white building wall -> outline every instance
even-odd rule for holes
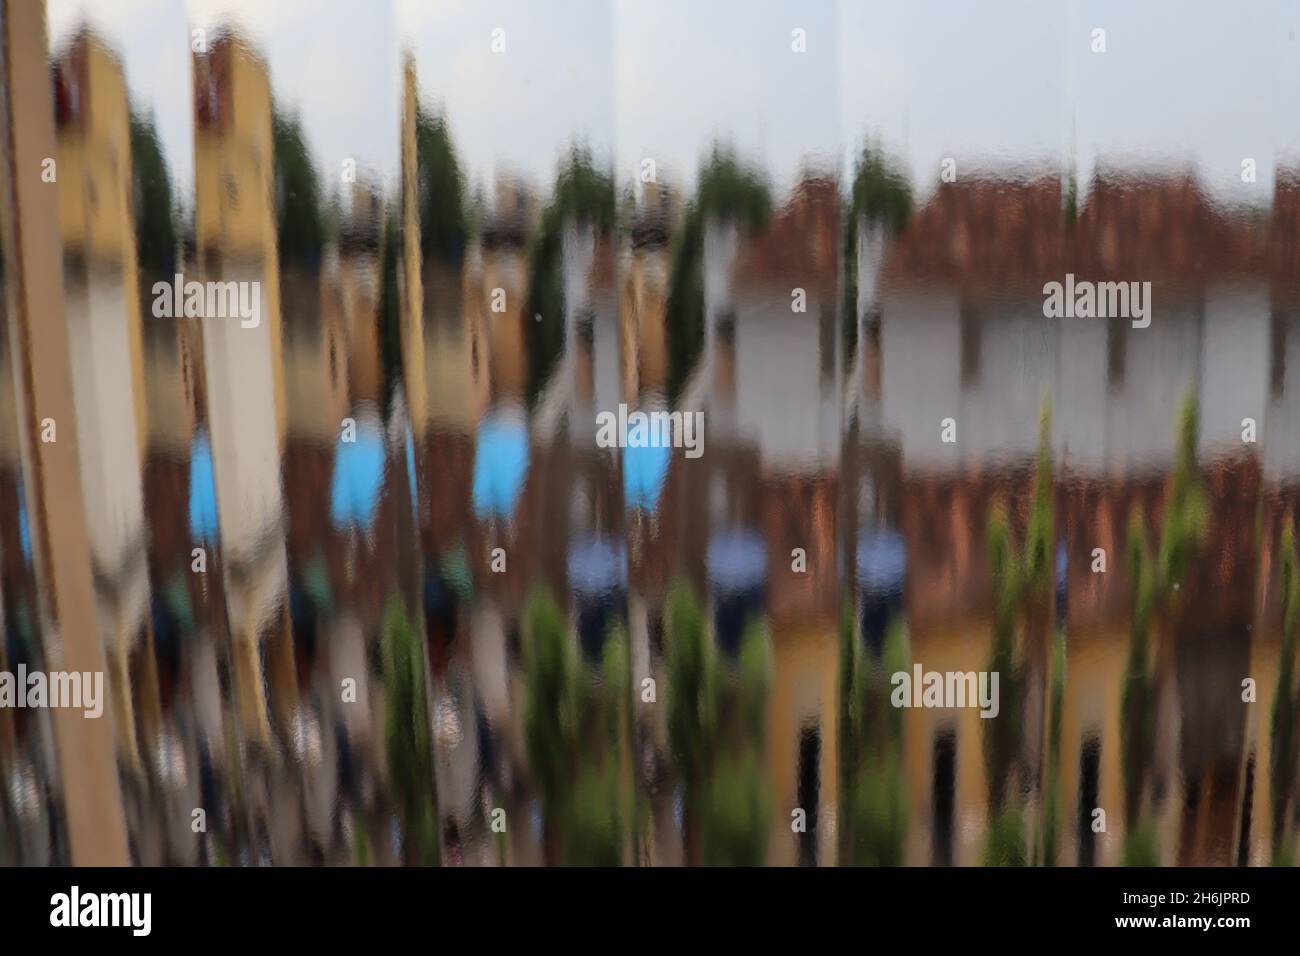
[[[792,313],[789,299],[769,296],[741,299],[737,307],[734,342],[736,387],[735,424],[741,439],[759,443],[765,471],[787,473],[817,473],[838,462],[841,442],[841,406],[837,363],[827,381],[822,381],[820,302],[809,300],[807,313]],[[708,440],[709,416],[706,412],[706,448]],[[837,325],[835,343],[839,341]]]
[[[1263,471],[1265,480],[1278,481],[1287,478],[1293,480],[1300,476],[1300,315],[1292,314],[1285,318],[1284,360],[1285,364],[1280,393],[1270,396],[1261,441],[1263,445]],[[1262,371],[1260,375],[1267,380],[1268,374]]]
[[[1242,450],[1242,420],[1248,417],[1255,420],[1259,442],[1263,440],[1263,424],[1269,400],[1270,340],[1270,297],[1268,288],[1260,283],[1249,286],[1227,287],[1210,290],[1206,297],[1199,394],[1201,421],[1201,449],[1208,453]]]
[[[272,363],[271,321],[264,308],[260,324],[246,329],[236,318],[204,318],[203,325],[209,421],[222,544],[234,561],[247,560],[262,535],[280,521],[282,506],[280,454]],[[242,275],[228,273],[223,281],[261,281],[262,275],[257,271]]]

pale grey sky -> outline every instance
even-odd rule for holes
[[[778,189],[790,185],[805,162],[842,167],[869,133],[903,160],[922,196],[934,186],[944,157],[956,158],[959,172],[1037,164],[1056,170],[1073,160],[1085,184],[1099,158],[1140,168],[1194,165],[1212,191],[1234,201],[1268,201],[1278,158],[1300,163],[1300,5],[1284,0],[1229,5],[1211,0],[987,0],[975,4],[940,0],[810,0],[795,5],[781,0],[372,0],[49,0],[50,32],[56,43],[86,12],[122,54],[134,103],[155,113],[169,161],[182,184],[192,182],[189,29],[234,16],[268,58],[277,99],[299,110],[321,173],[332,175],[347,156],[394,184],[398,171],[401,54],[415,52],[423,94],[446,105],[457,147],[471,179],[489,186],[498,168],[520,173],[544,190],[552,182],[557,158],[574,138],[583,139],[628,183],[645,157],[655,158],[662,177],[692,186],[700,158],[716,138],[731,142],[745,158],[762,162]],[[1256,160],[1258,183],[1241,183],[1241,160]],[[1090,50],[1092,29],[1106,30],[1106,53]],[[506,52],[492,53],[492,30],[505,29]],[[791,50],[794,29],[804,30],[806,53]]]
[[[959,170],[1037,161],[1058,167],[1074,155],[1081,182],[1086,183],[1098,160],[1145,169],[1161,166],[1195,166],[1208,188],[1223,198],[1251,202],[1270,196],[1276,160],[1300,151],[1300,119],[1293,108],[1300,90],[1296,5],[1280,0],[1242,5],[1200,0],[1067,0],[1063,3],[1004,0],[975,4],[918,0],[905,4],[841,3],[840,49],[844,126],[853,130],[851,145],[859,144],[868,129],[903,159],[923,194],[936,184],[943,157],[955,157]],[[1241,183],[1241,160],[1256,159],[1258,181],[1252,186]],[[1106,52],[1092,52],[1093,29],[1105,29]]]
[[[371,169],[388,184],[396,186],[400,137],[400,57],[392,2],[369,4],[341,0],[48,0],[47,17],[51,41],[55,46],[85,19],[121,54],[134,110],[154,113],[174,180],[187,191],[193,182],[193,134],[190,30],[199,26],[209,30],[223,22],[239,24],[268,62],[276,102],[299,114],[318,170],[341,186],[340,167],[344,158],[355,158],[359,169]]]
[[[275,98],[282,107],[299,113],[315,162],[330,188],[341,185],[342,161],[354,158],[359,170],[370,170],[391,187],[396,187],[400,172],[400,55],[392,0],[371,3],[354,0],[187,0],[190,27],[211,28],[223,22],[236,22],[247,32],[269,64]]]
[[[179,0],[47,0],[47,27],[52,48],[57,49],[85,21],[121,56],[133,110],[146,115],[152,112],[173,178],[182,185],[193,182],[193,131],[191,109],[191,64],[184,3]]]
[[[637,177],[642,158],[654,157],[662,180],[665,168],[672,179],[693,186],[700,158],[715,140],[732,143],[742,158],[762,162],[778,191],[790,188],[806,164],[834,170],[842,144],[837,62],[838,1],[812,0],[794,5],[780,0],[721,0],[707,4],[676,0],[652,3],[616,0],[617,138],[620,182]],[[801,30],[805,52],[795,52],[795,30]]]
[[[403,47],[414,54],[421,93],[427,103],[445,108],[461,163],[471,183],[481,183],[489,193],[497,171],[520,175],[545,192],[553,183],[557,162],[574,140],[585,141],[602,164],[613,162],[614,99],[613,10],[609,4],[590,0],[490,0],[474,3],[419,0],[397,0],[397,15]],[[495,30],[503,30],[504,51],[493,52]]]

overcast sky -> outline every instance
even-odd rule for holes
[[[805,165],[834,169],[842,143],[837,66],[838,3],[833,0],[811,0],[795,5],[777,0],[723,0],[708,4],[674,0],[654,4],[620,0],[617,6],[618,146],[621,179],[636,177],[642,158],[654,157],[662,179],[665,166],[672,178],[693,184],[700,158],[715,140],[732,144],[742,157],[762,163],[779,190],[791,186]],[[806,52],[795,52],[796,30]]]
[[[121,54],[135,110],[155,112],[168,161],[179,184],[193,184],[190,29],[202,27],[210,31],[220,23],[237,23],[268,62],[277,105],[299,113],[317,169],[341,187],[342,160],[350,158],[394,187],[399,174],[400,126],[400,53],[392,4],[326,0],[49,0],[47,17],[53,44],[87,17]]]
[[[482,184],[489,193],[497,172],[521,175],[543,191],[553,183],[557,161],[573,141],[585,142],[604,165],[613,162],[614,98],[613,8],[592,0],[498,0],[474,3],[397,0],[397,13],[403,47],[414,55],[422,97],[429,105],[446,110],[459,157],[472,184]],[[503,52],[493,52],[494,34],[502,30]]]
[[[332,176],[348,156],[394,185],[398,168],[402,50],[415,54],[422,94],[446,108],[458,151],[472,181],[489,187],[497,169],[520,173],[544,189],[552,182],[557,159],[574,139],[585,141],[629,183],[646,157],[655,159],[661,176],[692,186],[700,158],[715,139],[732,143],[744,157],[761,162],[778,189],[790,186],[805,165],[842,167],[869,133],[902,159],[922,194],[934,186],[943,158],[955,158],[959,171],[1074,164],[1085,184],[1099,157],[1138,168],[1195,166],[1212,191],[1238,201],[1268,201],[1279,156],[1300,163],[1300,4],[1276,0],[1231,5],[1211,0],[1023,0],[868,2],[861,0],[612,0],[114,0],[48,0],[51,34],[57,42],[86,11],[122,54],[135,107],[155,111],[168,159],[182,184],[192,182],[189,29],[231,18],[242,24],[269,62],[277,100],[300,111],[318,167]],[[1256,159],[1258,183],[1241,183],[1241,160]],[[1106,30],[1106,53],[1091,52],[1093,28]],[[493,29],[505,30],[506,52],[492,52]],[[795,29],[804,31],[806,53],[791,50]]]
[[[83,22],[88,22],[122,59],[133,110],[146,115],[152,112],[173,178],[183,183],[193,183],[193,130],[191,112],[191,65],[184,4],[175,0],[47,0],[47,25],[50,43],[56,51]]]
[[[923,191],[936,182],[943,157],[957,158],[959,168],[998,168],[1036,160],[1059,166],[1074,157],[1081,183],[1087,181],[1099,157],[1108,162],[1143,168],[1195,165],[1209,188],[1224,197],[1247,202],[1270,196],[1277,157],[1300,158],[1300,116],[1294,108],[1300,89],[1300,47],[1296,47],[1297,5],[1281,0],[1232,5],[1203,0],[1077,0],[1048,4],[1022,0],[961,4],[919,0],[906,4],[841,4],[840,52],[844,94],[842,122],[858,144],[869,130],[902,157]],[[1258,181],[1253,187],[1241,183],[1241,160],[1256,159]],[[1092,52],[1092,31],[1105,29],[1106,52]]]

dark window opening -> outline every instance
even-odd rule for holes
[[[1124,320],[1119,319],[1109,322],[1107,341],[1107,381],[1109,386],[1113,388],[1122,386],[1125,380],[1126,368],[1126,338]]]
[[[819,335],[819,381],[824,384],[833,381],[835,370],[836,334],[835,313],[829,308],[824,305],[820,312]]]
[[[663,651],[664,622],[662,614],[652,614],[649,621],[648,632],[649,643],[652,654],[658,657],[663,657]]]
[[[936,866],[951,866],[953,861],[952,852],[954,821],[956,736],[952,728],[939,733],[934,742],[932,793],[933,822],[932,827],[932,863]]]
[[[1096,835],[1093,829],[1093,812],[1098,807],[1100,744],[1098,737],[1089,735],[1083,742],[1080,757],[1080,779],[1078,813],[1078,864],[1081,868],[1094,866],[1096,862]]]
[[[960,315],[961,383],[963,387],[972,385],[979,381],[981,367],[981,330],[980,317],[974,309],[963,306]]]
[[[806,815],[804,832],[798,835],[799,866],[817,866],[817,834],[819,807],[821,741],[819,725],[814,721],[803,727],[800,734],[797,791],[797,807],[802,809]]]

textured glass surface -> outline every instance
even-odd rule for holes
[[[1281,0],[1233,8],[1210,2],[979,3],[734,0],[377,0],[0,0],[0,865],[1294,865],[1300,837],[1297,516],[1300,462],[1300,12]]]

